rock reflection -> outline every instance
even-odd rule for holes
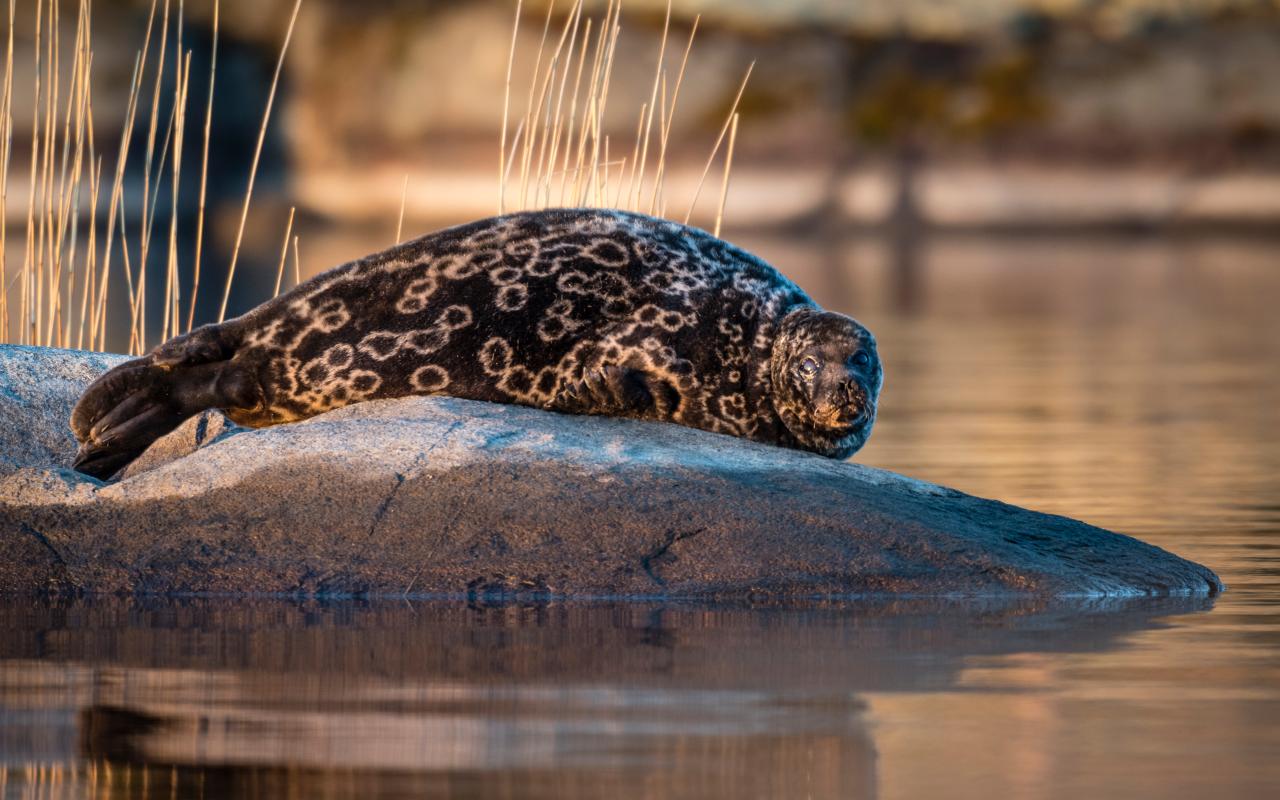
[[[1109,650],[1125,635],[1157,626],[1159,617],[1207,608],[1204,600],[1115,603],[1005,602],[980,606],[918,600],[794,608],[624,604],[563,604],[481,607],[456,604],[84,600],[0,605],[0,741],[6,784],[31,797],[402,797],[423,795],[533,797],[877,796],[877,754],[863,699],[866,693],[955,690],[972,656]]]

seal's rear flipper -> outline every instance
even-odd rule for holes
[[[235,354],[238,341],[233,331],[232,323],[221,323],[205,325],[183,334],[174,337],[156,347],[149,355],[153,363],[163,366],[189,366],[229,360]]]
[[[257,405],[259,393],[249,371],[231,359],[232,349],[225,341],[219,326],[207,326],[164,343],[147,356],[118,365],[91,384],[73,409],[70,424],[80,446],[74,465],[77,470],[104,480],[141,454],[152,442],[176,428],[186,419],[208,408],[245,408]]]
[[[121,364],[90,386],[73,411],[71,423],[80,445],[74,464],[75,470],[105,480],[142,453],[154,441],[177,427],[189,414],[171,404],[170,385],[173,371],[152,364],[146,358]]]

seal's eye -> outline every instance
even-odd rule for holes
[[[811,356],[804,358],[800,366],[800,373],[806,378],[811,378],[816,375],[819,370],[819,364],[817,360]]]
[[[869,355],[865,350],[860,350],[852,356],[850,360],[853,365],[860,367],[865,367],[869,365],[871,360]]]

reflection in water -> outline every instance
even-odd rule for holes
[[[876,796],[877,755],[866,721],[866,693],[957,688],[969,659],[1030,652],[1106,651],[1127,634],[1156,625],[1156,617],[1205,609],[1208,600],[1078,604],[945,604],[921,601],[801,608],[624,605],[470,606],[457,604],[236,602],[232,601],[91,601],[2,609],[7,637],[0,651],[0,690],[10,780],[30,780],[25,763],[55,767],[36,782],[51,790],[55,781],[108,797],[329,795],[385,798],[441,790],[512,796]]]
[[[1280,781],[1280,343],[1280,277],[1273,242],[955,238],[918,244],[913,279],[903,283],[891,244],[859,239],[838,248],[791,238],[742,242],[792,275],[826,306],[858,315],[879,337],[887,375],[877,432],[857,460],[1141,536],[1216,569],[1231,589],[1216,601],[1123,604],[941,604],[922,601],[787,608],[636,604],[475,607],[448,604],[153,601],[0,602],[0,795],[20,797],[411,797],[426,795],[536,797],[1144,797],[1267,796]],[[333,264],[386,244],[311,231],[308,265]]]

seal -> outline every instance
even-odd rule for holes
[[[573,413],[661,420],[841,459],[863,446],[872,429],[883,374],[873,335],[848,316],[823,310],[792,282],[764,261],[704,231],[660,219],[614,210],[560,209],[506,215],[443,230],[332,269],[235,319],[195,329],[105,373],[88,388],[73,411],[70,425],[81,444],[75,467],[104,480],[185,419],[211,407],[221,409],[236,423],[258,427],[300,420],[348,404],[380,398],[438,394]]]

